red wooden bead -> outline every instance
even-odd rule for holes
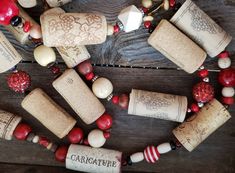
[[[220,58],[225,58],[229,57],[229,52],[228,51],[224,51],[222,52],[217,56]]]
[[[145,21],[144,24],[145,28],[149,29],[151,25],[151,21]]]
[[[198,112],[199,110],[199,106],[197,104],[193,103],[191,106],[191,110],[194,112]]]
[[[89,81],[93,79],[94,75],[94,73],[92,72],[85,75],[85,76],[88,81],[89,79]]]
[[[83,130],[80,128],[76,127],[74,128],[69,132],[68,137],[69,141],[74,144],[77,143],[78,143],[83,139],[84,133],[83,135]]]
[[[55,157],[57,161],[64,162],[65,161],[68,150],[68,147],[66,146],[62,146],[58,147],[55,153]]]
[[[32,130],[30,126],[27,124],[21,123],[19,124],[18,124],[13,133],[14,136],[19,140],[26,140],[26,139],[28,135]]]
[[[9,25],[12,18],[12,17],[17,16],[18,16],[19,12],[19,10],[17,6],[13,0],[0,0],[0,24],[3,25]]]
[[[119,26],[117,25],[115,25],[114,28],[114,33],[118,33],[120,30]]]
[[[169,0],[170,7],[174,7],[176,2],[174,1],[176,0]]]
[[[112,99],[112,103],[114,104],[118,104],[119,102],[119,96],[115,95],[117,96],[113,96]]]
[[[111,135],[110,134],[109,132],[104,132],[104,135],[105,139],[109,139]]]
[[[209,83],[203,82],[201,82],[197,84],[193,87],[193,96],[196,101],[199,102],[205,103],[211,101],[214,97],[214,89]]]
[[[23,28],[23,30],[25,33],[29,32],[29,31],[31,27],[31,25],[29,21],[25,21]]]
[[[235,69],[231,68],[226,69],[222,70],[221,70],[219,74],[218,80],[221,85],[228,87],[234,87],[235,85]]]
[[[209,73],[207,69],[203,69],[199,71],[198,72],[198,76],[202,78],[203,78],[207,77]]]
[[[103,130],[107,130],[107,129],[111,128],[113,121],[112,120],[112,116],[111,116],[108,114],[104,114],[96,120],[96,123],[99,128],[99,129]]]
[[[143,12],[146,14],[148,12],[148,8],[142,7]]]
[[[80,74],[81,73],[82,75],[86,75],[92,72],[93,70],[92,64],[91,64],[89,60],[87,60],[83,62],[78,65],[77,68]]]
[[[46,147],[49,145],[50,141],[45,137],[40,137],[39,142],[38,143],[43,146]]]
[[[123,94],[119,96],[119,106],[124,109],[127,109],[129,104],[129,99],[128,95],[124,94]]]
[[[229,105],[235,104],[234,103],[234,98],[232,97],[223,97],[222,99],[222,103]]]
[[[160,155],[156,147],[152,146],[149,146],[145,148],[144,153],[145,160],[149,163],[155,163],[158,159],[159,161]]]

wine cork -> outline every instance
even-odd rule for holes
[[[62,13],[60,14],[54,14],[42,15],[40,18],[42,30],[43,40],[45,45],[49,47],[75,46],[76,45],[87,45],[98,44],[102,43],[106,40],[107,28],[107,24],[105,16],[97,14],[87,13]]]
[[[148,43],[156,49],[173,62],[188,73],[192,73],[194,72],[202,65],[206,58],[206,54],[204,50],[203,50],[185,35],[181,32],[169,22],[168,21],[163,19],[158,25],[154,31],[150,36],[148,40]]]
[[[66,168],[69,169],[77,171],[87,172],[92,173],[121,173],[121,165],[122,153],[118,151],[108,149],[100,148],[93,148],[86,146],[71,144],[68,150],[68,152],[66,158]]]
[[[73,0],[46,0],[46,1],[50,7],[56,7],[61,6],[72,1]]]
[[[71,69],[67,69],[62,75],[53,82],[53,86],[69,104],[78,115],[86,124],[90,124],[97,120],[105,111],[105,109],[103,105],[102,104],[87,86],[76,72],[75,70]]]
[[[71,116],[63,109],[50,98],[44,91],[39,88],[37,88],[30,92],[24,99],[21,104],[23,108],[31,114],[37,119],[46,127],[57,136],[60,138],[62,138],[68,134],[70,130],[75,126],[76,120]]]
[[[5,110],[0,110],[0,138],[6,139],[7,140],[11,140],[12,138],[13,133],[17,125],[18,125],[22,118],[18,116],[8,112],[4,111]]]
[[[227,120],[231,118],[231,116],[224,106],[218,101],[214,98],[213,100],[205,105],[199,112],[194,114],[193,116],[189,118],[183,123],[173,130],[173,133],[175,136],[179,141],[187,150],[191,152],[194,149],[210,135],[217,129],[224,124]]]
[[[10,25],[6,26],[5,26],[7,30],[13,34],[15,36],[16,40],[17,40],[22,44],[28,44],[29,42],[29,32],[24,32],[22,27],[18,26],[19,27],[14,27]],[[39,25],[23,10],[20,6],[19,9],[19,15],[22,19],[22,23],[26,22],[24,21],[29,21],[32,27],[32,25]]]
[[[0,32],[0,73],[6,72],[7,71],[11,69],[19,63],[22,59],[21,55],[20,55],[12,45],[7,39],[1,31]]]
[[[214,57],[224,50],[231,41],[232,37],[227,33],[213,20],[203,11],[196,5],[190,0],[186,0],[179,10],[177,11],[170,21],[176,26],[193,40],[199,45],[207,52],[209,56]]]
[[[130,99],[128,109],[128,114],[136,115],[146,117],[158,118],[161,119],[174,121],[179,122],[183,122],[185,118],[187,109],[187,97],[160,93],[147,91],[132,89],[130,96]]]

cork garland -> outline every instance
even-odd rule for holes
[[[154,163],[159,160],[161,155],[183,146],[189,151],[193,150],[218,128],[232,117],[226,108],[234,102],[235,70],[231,67],[231,62],[228,51],[224,51],[232,38],[205,13],[190,0],[186,0],[182,6],[173,0],[164,0],[160,5],[150,0],[142,0],[142,7],[138,8],[132,5],[122,10],[118,16],[118,21],[114,26],[107,24],[105,16],[96,14],[82,13],[66,13],[60,8],[53,8],[46,11],[40,17],[41,27],[18,6],[12,1],[3,0],[0,4],[0,23],[8,28],[22,44],[26,44],[30,41],[35,44],[34,56],[38,64],[49,68],[55,76],[52,85],[86,124],[96,123],[99,129],[93,129],[85,139],[82,129],[75,127],[76,120],[52,100],[43,90],[36,88],[27,95],[22,102],[22,107],[30,113],[52,132],[60,138],[67,136],[71,144],[70,146],[58,146],[44,137],[36,135],[32,132],[32,127],[25,123],[21,123],[21,117],[12,114],[5,111],[0,111],[1,118],[0,125],[0,137],[9,140],[14,136],[17,140],[26,140],[34,143],[38,143],[55,153],[55,157],[58,161],[65,162],[66,168],[79,171],[90,172],[104,172],[117,173],[121,172],[121,167],[145,160],[150,163]],[[201,81],[194,86],[192,91],[195,102],[188,107],[187,97],[154,92],[133,89],[129,96],[127,94],[113,95],[113,84],[108,79],[94,74],[92,65],[89,60],[90,55],[84,45],[99,44],[105,41],[107,36],[113,35],[121,31],[130,32],[139,28],[143,22],[151,35],[148,40],[149,44],[188,73],[193,73],[197,71]],[[173,130],[174,139],[156,146],[147,146],[143,152],[134,153],[124,159],[121,152],[101,148],[110,136],[110,130],[112,126],[112,118],[105,110],[99,99],[106,99],[119,106],[123,109],[128,109],[128,114],[164,119],[183,123]],[[16,92],[25,93],[30,85],[30,76],[25,72],[15,68],[22,58],[2,33],[0,33],[1,49],[1,60],[0,73],[10,70],[14,72],[8,76],[8,86]],[[218,79],[219,83],[223,86],[221,103],[214,98],[214,89],[209,83],[209,71],[202,66],[207,54],[212,57],[218,56],[218,65],[221,69]],[[56,65],[56,56],[54,50],[50,47],[56,47],[69,69],[62,73]],[[159,10],[176,12],[169,21],[163,19],[156,26],[155,17]],[[65,0],[46,0],[49,7],[57,7],[71,1]],[[28,3],[24,0],[18,0],[19,4],[25,8],[30,8],[37,5],[36,0]],[[90,91],[78,74],[84,75],[85,79],[93,83]],[[81,28],[89,22],[90,27],[86,32]],[[193,114],[185,121],[186,113]],[[171,35],[165,34],[165,30],[171,31]],[[92,105],[96,109],[91,109],[88,105]]]

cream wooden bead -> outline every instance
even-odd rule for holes
[[[27,8],[31,8],[36,6],[37,4],[37,0],[18,0],[18,2],[22,7]]]
[[[56,61],[56,55],[53,49],[49,47],[43,46],[45,45],[42,45],[38,46],[38,47],[34,49],[34,57],[38,64],[40,64],[42,66],[46,66],[50,64],[51,63]]]
[[[112,25],[108,25],[107,28],[107,35],[110,35],[108,36],[113,35],[114,31],[114,27]]]
[[[169,4],[169,0],[164,0],[163,2],[163,6],[164,10],[169,10],[169,6],[170,8]]]
[[[130,156],[130,158],[133,164],[134,163],[140,162],[144,160],[144,156],[143,152],[137,152],[139,153],[135,153]]]
[[[142,3],[143,7],[148,8],[150,8],[151,7],[153,3],[152,4],[152,0],[142,0]]]
[[[35,136],[34,137],[32,141],[34,143],[38,143],[39,141],[39,136],[37,135]]]
[[[102,131],[98,129],[95,129],[91,131],[88,135],[88,142],[91,147],[97,148],[101,147],[105,144],[106,140],[106,138],[104,136],[103,131]]]
[[[225,97],[233,97],[235,93],[234,88],[232,87],[224,87],[222,90],[222,95]]]
[[[41,28],[39,25],[35,24],[30,28],[29,34],[32,38],[37,39],[41,38],[42,37],[42,33]]]
[[[167,153],[167,152],[171,151],[171,147],[170,143],[163,143],[157,146],[157,148],[158,152],[161,154]]]
[[[92,86],[92,90],[95,95],[99,98],[103,99],[108,97],[113,91],[113,86],[111,82],[106,78],[101,77],[96,80],[95,81]]]
[[[227,68],[231,66],[231,59],[228,57],[224,57],[226,58],[219,58],[218,61],[218,66],[222,69],[223,69]]]
[[[143,21],[153,21],[155,19],[151,16],[145,16],[143,19]]]

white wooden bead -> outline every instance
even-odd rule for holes
[[[167,10],[165,11],[169,10],[170,5],[169,4],[169,0],[164,0],[163,2],[163,6],[164,10]]]
[[[112,25],[108,25],[107,28],[107,35],[110,35],[108,36],[113,35],[114,31],[114,27]]]
[[[111,82],[106,78],[101,77],[96,80],[95,81],[92,86],[92,90],[95,95],[99,98],[103,99],[108,97],[113,91],[113,86]]]
[[[30,29],[29,34],[32,38],[37,39],[41,38],[42,37],[42,33],[41,28],[38,24],[34,24]]]
[[[171,147],[170,143],[163,143],[157,146],[157,148],[158,152],[161,154],[167,153],[167,152],[171,151]]]
[[[34,49],[34,57],[38,64],[40,64],[42,66],[46,66],[51,63],[54,62],[55,62],[56,58],[56,55],[53,49],[49,47],[43,46],[45,45],[42,45],[38,46],[38,47]]]
[[[133,164],[134,163],[140,162],[144,160],[144,156],[143,152],[137,152],[139,153],[135,153],[130,156],[130,158]]]
[[[103,131],[102,131],[98,129],[95,129],[91,131],[88,135],[88,141],[89,145],[95,148],[97,148],[101,147],[105,144],[106,140],[106,138],[104,136]]]
[[[223,69],[227,68],[231,66],[231,59],[228,57],[224,58],[219,58],[218,61],[218,66],[222,69]]]
[[[154,18],[151,16],[145,16],[143,19],[143,21],[153,21]]]
[[[235,93],[234,88],[232,87],[224,87],[222,90],[222,95],[225,97],[233,97]]]
[[[36,6],[37,4],[37,0],[18,0],[18,2],[22,7],[27,8],[31,8]]]
[[[152,0],[142,0],[142,3],[143,7],[148,8],[150,8],[152,5]]]
[[[127,32],[129,32],[137,29],[141,26],[142,22],[143,13],[142,15],[142,13],[136,6],[132,5],[122,10],[118,16],[118,18],[122,23],[124,27],[124,31]]]
[[[39,139],[39,136],[37,135],[35,136],[34,137],[32,141],[34,143],[38,143]]]

